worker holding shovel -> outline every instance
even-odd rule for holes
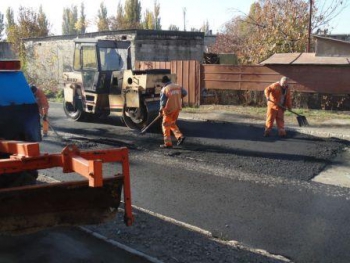
[[[278,135],[282,137],[286,137],[286,133],[284,125],[284,113],[286,109],[291,111],[292,104],[291,95],[290,91],[288,87],[288,77],[282,77],[279,82],[274,83],[265,88],[264,93],[267,100],[267,114],[265,128],[264,136],[266,137],[270,136],[271,131],[275,120],[277,125],[278,131]]]
[[[34,85],[31,85],[31,89],[37,102],[39,110],[39,113],[41,117],[42,121],[43,133],[43,137],[47,137],[48,133],[48,130],[49,126],[47,118],[48,114],[49,104],[47,99],[43,91],[39,89]]]
[[[186,96],[187,92],[184,88],[177,84],[172,83],[170,79],[165,75],[162,79],[163,87],[161,91],[160,98],[160,108],[159,112],[163,117],[162,124],[162,128],[164,139],[164,144],[160,145],[161,148],[172,148],[171,131],[177,139],[177,145],[181,145],[184,141],[185,138],[181,132],[176,124],[180,111],[182,108],[182,98]]]

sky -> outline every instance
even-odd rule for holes
[[[241,14],[240,12],[248,13],[250,6],[255,0],[162,0],[158,0],[160,7],[160,14],[162,29],[167,30],[169,25],[173,24],[177,26],[183,31],[185,22],[187,32],[192,28],[200,29],[207,20],[214,34],[220,32],[224,24],[229,21],[234,17]],[[57,1],[31,0],[0,0],[0,13],[5,14],[8,7],[11,7],[16,16],[19,6],[30,7],[37,11],[41,5],[51,25],[51,32],[56,35],[61,35],[62,16],[63,8],[69,8],[74,4],[80,9],[81,2],[84,2],[87,20],[91,21],[95,21],[99,7],[103,1],[108,11],[108,16],[115,16],[119,1],[124,5],[125,0],[103,0],[99,1],[91,0],[61,0]],[[334,19],[331,24],[332,29],[330,33],[337,34],[350,34],[350,3],[347,8],[343,10],[341,14]],[[153,12],[154,0],[140,0],[143,14],[147,8]],[[96,27],[91,26],[87,28],[87,32],[92,32],[96,31]],[[184,17],[184,8],[187,14]],[[322,0],[330,2],[331,0]]]

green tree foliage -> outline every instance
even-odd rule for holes
[[[6,11],[6,17],[7,23],[5,24],[5,28],[8,42],[14,43],[18,42],[17,26],[15,23],[14,14],[13,10],[9,7]]]
[[[161,20],[159,16],[160,14],[160,5],[156,0],[154,3],[154,8],[153,12],[147,9],[144,15],[144,19],[142,23],[143,29],[150,29],[157,30],[161,30],[161,25],[160,20]]]
[[[14,14],[11,8],[8,8],[6,13],[7,23],[6,28],[7,40],[13,44],[14,50],[19,55],[21,44],[21,39],[24,38],[39,37],[43,37],[48,36],[49,32],[49,23],[44,12],[41,6],[38,13],[31,8],[20,6],[18,15],[17,24],[14,18]]]
[[[1,40],[3,36],[3,32],[5,28],[4,17],[4,16],[0,11],[0,40]]]
[[[80,16],[76,24],[75,25],[76,30],[80,33],[78,34],[84,34],[88,25],[88,21],[86,20],[85,7],[83,2],[81,3],[80,12]]]
[[[154,12],[155,29],[157,30],[161,30],[162,26],[161,26],[160,9],[160,5],[158,1],[156,0],[154,2],[154,9],[153,14]]]
[[[221,53],[235,53],[242,64],[257,63],[267,58],[275,53],[304,52],[306,48],[308,39],[309,5],[309,1],[303,0],[260,0],[251,5],[250,11],[248,15],[245,14],[234,18],[225,25],[225,29],[223,33],[217,35],[217,40],[215,45],[210,48],[210,52]],[[314,5],[313,7],[314,11],[312,19],[312,29],[325,25],[328,20],[324,17],[324,13],[320,15],[316,1],[313,1]],[[341,0],[333,0],[336,1],[341,2]]]
[[[153,13],[151,12],[147,9],[144,15],[144,20],[142,24],[144,30],[145,29],[154,29],[155,25]]]
[[[78,21],[78,10],[77,6],[74,5],[70,7],[72,8],[64,8],[63,11],[62,33],[64,35],[74,35],[79,33],[76,27],[76,25]]]
[[[107,9],[103,2],[101,2],[100,7],[99,11],[98,9],[97,22],[97,27],[99,32],[102,31],[108,31],[109,29],[109,22]]]
[[[49,32],[50,25],[45,13],[44,13],[41,5],[39,8],[39,11],[37,21],[39,29],[39,32],[38,32],[40,36],[48,36]]]
[[[124,11],[122,4],[119,1],[117,9],[117,13],[116,16],[111,18],[110,21],[111,30],[121,30],[126,28],[125,18]]]
[[[126,0],[125,3],[125,24],[126,28],[124,29],[136,29],[141,28],[141,5],[140,1],[136,0]]]

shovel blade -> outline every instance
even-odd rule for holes
[[[309,126],[309,124],[305,116],[297,116],[297,120],[300,127],[307,126]]]

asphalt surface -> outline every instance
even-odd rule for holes
[[[318,126],[309,120],[311,127],[300,128],[287,123],[289,138],[281,139],[274,135],[269,138],[262,137],[263,129],[263,119],[241,115],[228,111],[215,110],[192,112],[181,112],[179,124],[187,137],[184,146],[169,150],[160,150],[161,137],[158,131],[151,131],[143,137],[137,136],[122,126],[113,126],[109,123],[76,123],[68,121],[62,122],[56,117],[52,117],[53,123],[59,127],[58,133],[73,132],[83,138],[90,136],[97,138],[104,138],[105,142],[130,146],[133,202],[137,206],[204,229],[223,240],[236,240],[248,247],[263,249],[271,253],[283,256],[297,262],[349,262],[350,256],[348,250],[350,229],[348,225],[350,189],[325,185],[308,181],[332,163],[333,158],[349,143],[343,140],[347,135],[345,123],[330,127],[329,122]],[[185,260],[179,262],[215,262],[215,253],[207,255],[208,248],[197,244],[196,253],[179,248],[177,235],[159,225],[155,232],[162,230],[172,239],[160,239],[160,246],[142,245],[142,242],[151,238],[153,228],[148,234],[144,227],[136,236],[117,235],[114,230],[106,231],[111,237],[137,247],[141,251],[168,262],[178,262],[172,256],[181,254]],[[217,262],[277,262],[257,258],[255,252],[238,259],[227,255],[217,258]],[[47,150],[56,145],[50,138],[47,145]],[[103,232],[101,227],[94,230]],[[132,243],[139,237],[139,242]]]
[[[144,263],[149,261],[137,255],[135,255],[97,238],[76,228],[62,228],[64,227],[46,230],[30,234],[14,236],[0,236],[0,262],[5,263],[36,263],[40,262],[59,263],[98,263],[116,262],[125,263]]]
[[[265,121],[264,116],[247,114],[237,113],[236,114],[234,106],[221,107],[206,105],[197,110],[196,109],[184,110],[180,113],[180,118],[192,120],[200,120],[227,123],[238,123],[250,125],[261,125],[263,128]],[[332,137],[341,139],[350,140],[350,114],[348,119],[339,119],[335,113],[333,118],[332,115],[326,120],[321,121],[315,118],[306,117],[309,123],[309,126],[299,127],[295,117],[291,117],[285,124],[287,131],[294,131],[300,133],[312,135],[317,137],[328,138]]]

